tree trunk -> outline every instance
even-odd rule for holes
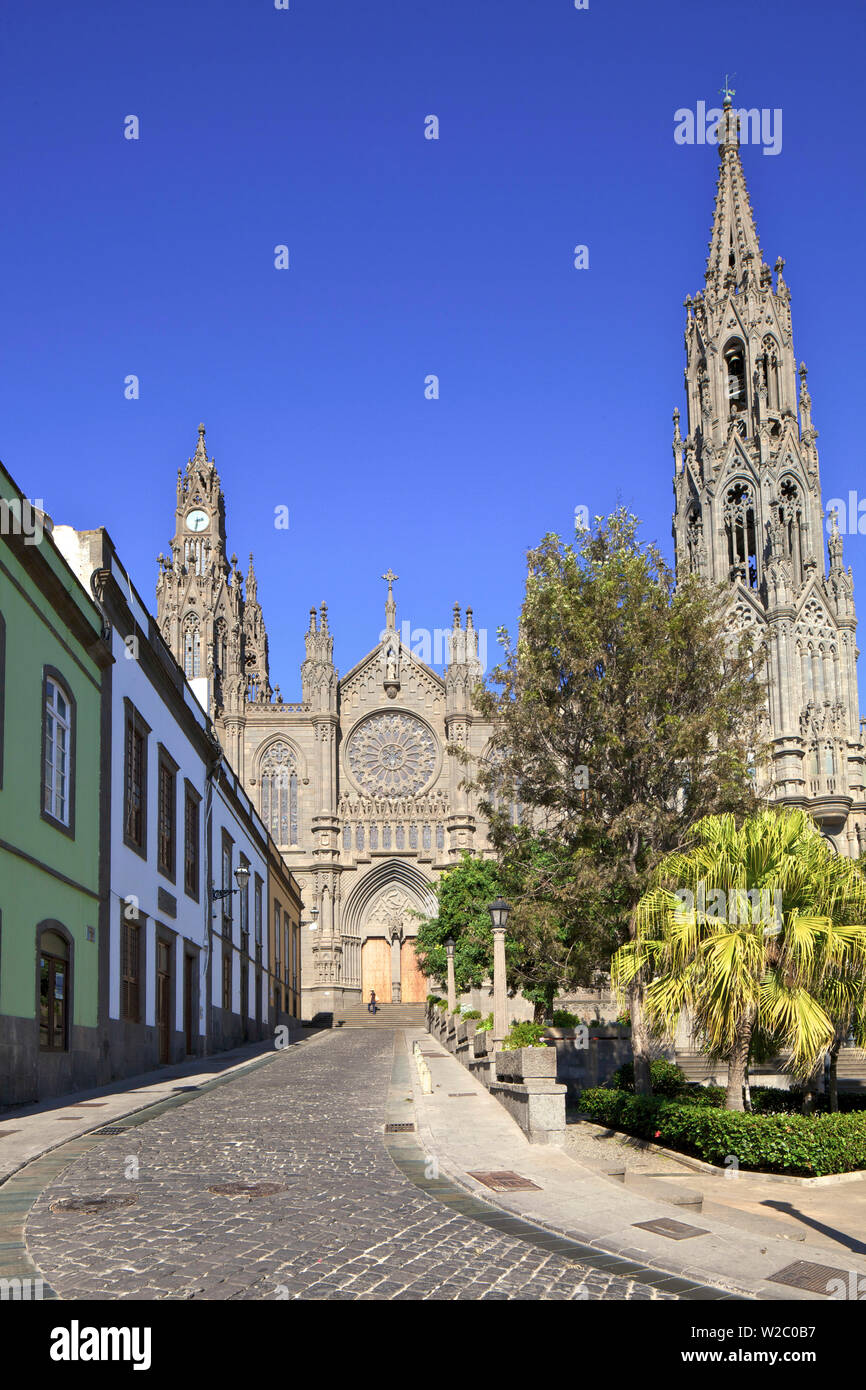
[[[749,1062],[747,1058],[744,1070],[744,1104],[746,1112],[752,1113],[752,1107],[750,1083]]]
[[[741,1018],[737,1028],[736,1040],[728,1061],[728,1080],[725,1105],[726,1110],[744,1112],[744,1088],[746,1080],[747,1065],[753,1027],[753,1014],[751,1010]]]
[[[837,1069],[838,1057],[842,1039],[837,1033],[831,1046],[829,1055],[830,1061],[828,1080],[828,1098],[830,1111],[834,1113],[838,1112],[838,1086]]]
[[[628,993],[629,1009],[631,1020],[635,1095],[651,1095],[652,1091],[650,1063],[650,1042],[643,1009],[643,989],[641,983],[636,981],[631,986]]]

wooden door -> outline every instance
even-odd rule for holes
[[[391,946],[387,940],[380,938],[370,938],[362,944],[362,998],[364,1004],[368,1004],[371,990],[375,992],[377,1003],[391,1002]]]
[[[427,981],[417,961],[414,940],[403,940],[401,951],[401,999],[403,1003],[416,1003],[425,1001],[428,991]]]
[[[171,1020],[170,1016],[171,998],[170,947],[167,943],[157,939],[157,988],[156,1007],[160,1063],[170,1062],[170,1048]]]
[[[193,1024],[195,991],[194,984],[194,957],[184,954],[183,1008],[183,1016],[185,1047],[186,1055],[192,1055],[194,1051],[194,1022]]]

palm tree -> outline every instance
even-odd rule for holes
[[[621,994],[635,978],[645,979],[647,1016],[655,1032],[672,1034],[684,1009],[690,1014],[711,1055],[728,1060],[727,1109],[743,1110],[743,1087],[752,1037],[756,1029],[780,1038],[790,1050],[789,1069],[803,1078],[810,1076],[833,1043],[844,982],[863,974],[866,962],[866,882],[852,861],[838,857],[804,811],[768,809],[737,823],[731,815],[705,817],[693,827],[689,847],[664,857],[655,873],[653,884],[637,905],[634,938],[615,954],[612,975]]]

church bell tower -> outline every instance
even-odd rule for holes
[[[253,557],[249,559],[246,599],[236,554],[226,559],[225,501],[214,459],[207,456],[204,424],[200,424],[196,449],[184,471],[178,469],[174,533],[168,555],[158,556],[157,613],[160,630],[201,703],[216,722],[231,762],[237,767],[247,702],[270,700],[267,635],[258,599]]]
[[[856,858],[865,849],[864,748],[858,706],[853,578],[842,562],[842,538],[831,518],[828,571],[825,566],[825,525],[816,442],[805,364],[797,365],[793,344],[790,295],[781,256],[771,271],[761,252],[741,161],[738,116],[727,94],[718,133],[720,167],[704,290],[685,300],[687,427],[682,437],[679,410],[674,410],[674,534],[678,578],[693,572],[731,586],[730,625],[735,632],[751,628],[766,647],[770,746],[775,798],[808,810],[840,852]]]

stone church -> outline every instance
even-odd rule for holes
[[[414,941],[421,917],[434,909],[433,883],[465,850],[483,854],[488,847],[486,829],[472,796],[461,785],[466,770],[447,750],[453,744],[482,757],[491,730],[472,708],[472,691],[482,674],[472,610],[454,607],[445,677],[441,677],[402,642],[397,627],[393,572],[386,571],[385,624],[370,651],[342,678],[336,667],[326,604],[310,611],[301,673],[302,701],[289,704],[270,680],[267,634],[251,555],[245,584],[235,555],[227,557],[225,501],[214,459],[208,457],[202,424],[195,453],[177,479],[175,526],[170,555],[158,557],[157,612],[161,631],[203,706],[211,713],[221,743],[301,889],[303,906],[302,941],[303,1015],[337,1014],[374,990],[382,1003],[423,1001],[428,987],[416,961]]]
[[[686,345],[687,435],[681,436],[679,410],[674,411],[675,507],[673,528],[678,576],[695,571],[732,587],[730,622],[736,632],[751,626],[766,643],[768,658],[768,730],[775,797],[809,810],[838,852],[856,859],[866,847],[866,751],[859,714],[852,572],[843,566],[843,542],[834,518],[829,521],[829,570],[825,566],[824,535],[825,520],[806,366],[797,366],[792,337],[791,300],[780,256],[772,272],[761,252],[740,158],[738,115],[727,96],[718,133],[720,169],[704,291],[687,299]]]

